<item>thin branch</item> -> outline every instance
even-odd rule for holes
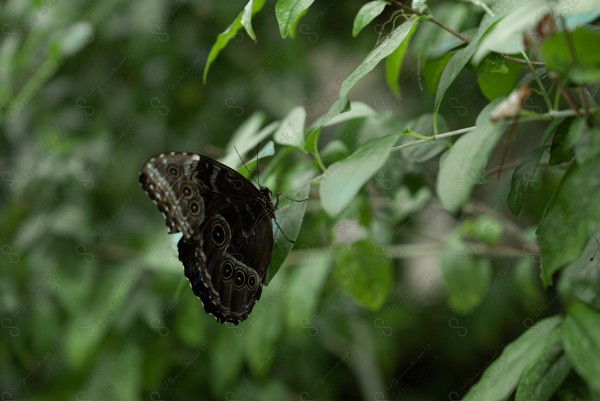
[[[396,151],[421,144],[431,142],[436,140],[443,139],[449,137],[460,135],[475,129],[475,125],[471,127],[469,127],[449,132],[442,134],[432,136],[431,139],[426,139],[428,140],[421,139],[411,142],[394,147],[390,150],[393,152]]]
[[[566,109],[564,110],[552,110],[546,113],[542,114],[538,114],[530,112],[521,112],[521,121],[523,122],[543,120],[552,120],[560,118],[568,117],[573,116],[580,116],[583,111],[582,109],[575,110],[573,109]],[[596,107],[593,111],[599,109]]]
[[[544,67],[547,65],[543,62],[535,61],[529,61],[510,56],[506,55],[502,55],[505,60],[520,64],[530,66],[528,65],[540,67]]]
[[[404,4],[399,1],[392,0],[392,2],[402,8],[416,15],[426,17],[434,23],[458,38],[465,43],[470,43],[471,39],[452,29],[436,19],[433,15],[419,12]]]

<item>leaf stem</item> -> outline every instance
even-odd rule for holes
[[[318,151],[318,150],[312,153],[313,154],[318,166],[322,171],[323,172],[325,172],[327,168],[325,166],[322,160]]]
[[[559,118],[575,116],[581,116],[583,109],[573,110],[575,109],[566,109],[564,110],[552,110],[544,114],[537,114],[532,112],[524,111],[521,112],[521,122],[527,121],[546,120],[553,120]],[[599,108],[597,107],[589,111],[594,112]]]

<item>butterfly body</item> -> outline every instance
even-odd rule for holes
[[[236,171],[210,158],[197,154],[173,152],[152,157],[144,165],[140,174],[140,184],[163,214],[170,233],[183,233],[178,245],[179,258],[184,266],[184,272],[190,283],[193,291],[202,301],[206,312],[214,315],[219,322],[230,322],[236,324],[248,317],[254,305],[260,298],[264,281],[273,250],[273,235],[272,220],[275,216],[275,210],[268,187],[257,188],[248,180]]]

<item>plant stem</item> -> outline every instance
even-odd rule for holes
[[[320,157],[318,150],[317,151],[313,153],[316,162],[320,169],[324,172],[326,171],[326,168],[322,161],[322,160]]]

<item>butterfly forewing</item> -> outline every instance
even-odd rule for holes
[[[260,191],[249,181],[234,170],[208,157],[190,153],[170,153],[152,157],[143,167],[139,177],[142,186],[164,215],[170,233],[181,232],[183,236],[178,245],[179,257],[195,294],[200,297],[207,312],[215,315],[220,322],[228,321],[236,324],[247,317],[261,294],[267,268],[271,259],[273,244],[272,220],[274,216],[274,208],[268,191]]]

